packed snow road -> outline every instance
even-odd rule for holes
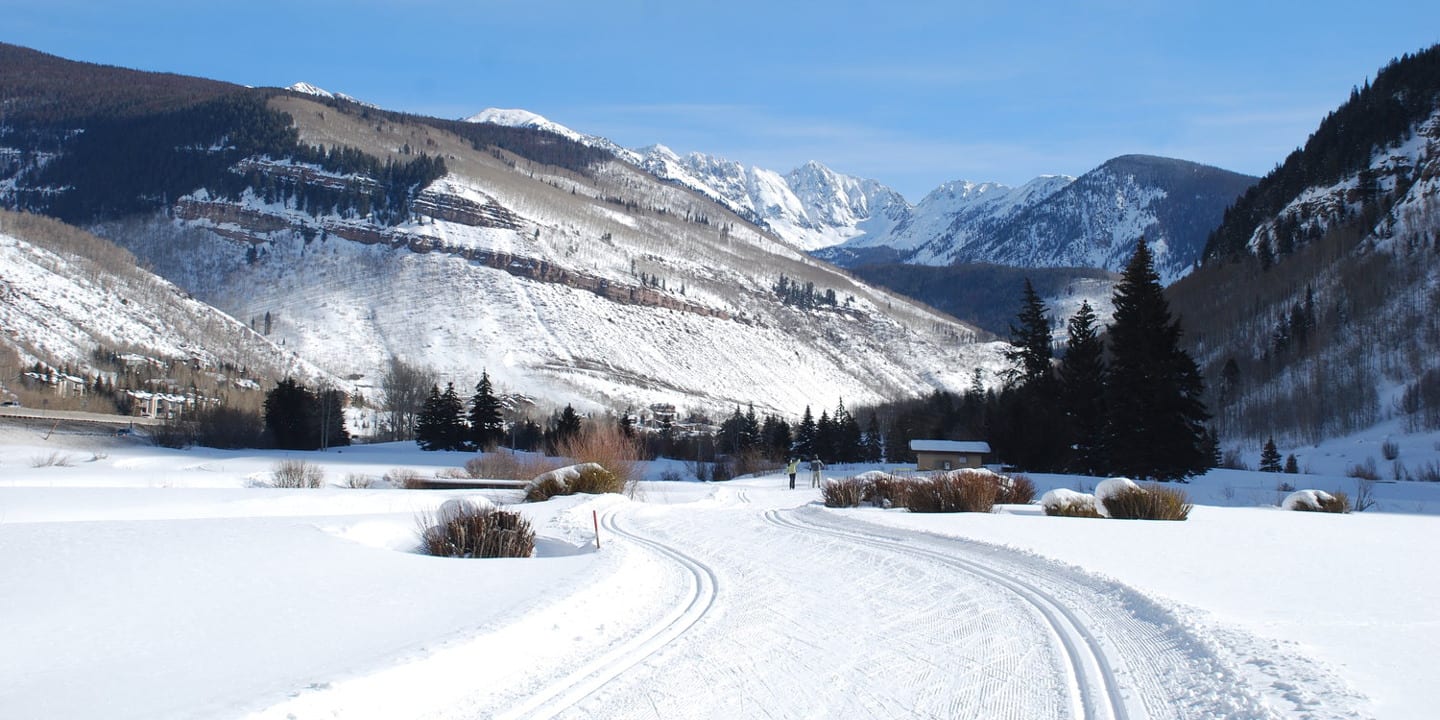
[[[1035,557],[989,546],[859,523],[805,503],[814,493],[753,487],[722,490],[713,500],[676,506],[648,503],[616,507],[605,523],[615,543],[628,543],[665,558],[690,591],[679,596],[673,614],[635,638],[587,664],[499,717],[715,718],[752,717],[1122,718],[1257,718],[1271,715],[1173,616],[1129,589]]]

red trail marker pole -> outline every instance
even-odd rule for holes
[[[594,524],[597,550],[600,548],[600,537],[598,525],[598,512],[592,509],[592,520]]]

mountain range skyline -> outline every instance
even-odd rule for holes
[[[283,87],[302,79],[390,109],[439,117],[464,117],[484,107],[522,107],[636,148],[662,138],[682,155],[695,149],[761,168],[794,168],[813,158],[848,176],[880,178],[913,203],[942,182],[968,177],[1017,186],[1042,173],[1078,175],[1120,154],[1143,154],[1180,158],[1258,176],[1302,143],[1318,121],[1391,57],[1436,42],[1440,8],[1398,0],[1374,2],[1361,14],[1335,3],[1131,7],[1127,4],[994,6],[990,4],[841,2],[822,9],[745,2],[654,5],[634,1],[579,8],[550,2],[493,4],[368,2],[361,4],[253,2],[241,17],[226,17],[221,38],[215,12],[147,1],[121,4],[76,0],[63,3],[6,3],[6,40],[73,59],[162,72],[183,72],[245,85]]]

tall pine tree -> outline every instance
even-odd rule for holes
[[[505,431],[501,406],[493,391],[493,387],[486,371],[482,370],[482,378],[476,385],[469,412],[469,427],[470,441],[477,450],[488,451],[499,446],[504,439]]]
[[[816,444],[817,434],[817,425],[813,417],[810,407],[807,405],[800,423],[794,435],[794,444],[793,451],[795,456],[804,459],[809,459],[817,456],[817,448]]]
[[[1011,342],[1013,349],[1005,352],[1013,367],[1009,374],[1011,385],[1001,394],[1001,406],[994,421],[992,436],[998,452],[1010,462],[1028,470],[1049,471],[1062,469],[1066,457],[1067,445],[1063,418],[1055,411],[1060,399],[1060,389],[1054,374],[1049,321],[1045,306],[1027,277],[1024,287],[1018,327],[1011,325]]]
[[[1204,472],[1214,465],[1205,447],[1207,411],[1202,400],[1203,381],[1194,360],[1179,346],[1182,333],[1179,320],[1172,320],[1146,241],[1142,237],[1113,294],[1115,311],[1109,334],[1112,361],[1108,372],[1109,438],[1110,472],[1137,478],[1176,480]]]
[[[1067,350],[1060,366],[1061,405],[1066,419],[1070,449],[1067,467],[1070,471],[1090,475],[1104,473],[1107,463],[1105,444],[1108,418],[1105,401],[1105,386],[1104,347],[1098,335],[1095,315],[1087,300],[1067,324]]]

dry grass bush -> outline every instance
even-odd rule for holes
[[[1397,459],[1400,453],[1400,449],[1397,442],[1388,439],[1382,443],[1382,455],[1386,461],[1393,461]]]
[[[842,479],[826,481],[821,487],[824,506],[833,508],[858,507],[865,499],[873,494],[873,486],[868,480],[862,477],[850,477]]]
[[[558,469],[535,478],[526,490],[525,500],[529,502],[541,502],[560,495],[621,493],[632,485],[597,463],[587,463]]]
[[[911,512],[938,513],[963,512],[992,512],[998,492],[998,485],[993,474],[965,469],[938,474],[930,478],[913,481],[908,491],[906,506]]]
[[[386,472],[383,478],[391,487],[407,489],[425,489],[427,485],[423,476],[417,471],[407,468],[393,468]]]
[[[1086,503],[1059,503],[1044,506],[1044,511],[1047,516],[1093,518],[1104,518],[1095,509],[1093,505]]]
[[[369,489],[374,487],[377,479],[372,476],[359,473],[348,473],[343,481],[344,487],[355,489]]]
[[[1331,513],[1346,513],[1350,512],[1352,508],[1352,504],[1347,494],[1339,490],[1329,493],[1331,498],[1328,502],[1322,498],[1320,504],[1320,511]]]
[[[303,460],[283,460],[271,469],[271,486],[277,488],[319,488],[324,486],[324,470],[317,465],[313,465]]]
[[[466,461],[463,471],[472,479],[529,480],[563,466],[557,461],[533,454],[519,454],[507,452],[486,452],[475,456]]]
[[[783,468],[783,463],[767,459],[757,450],[752,450],[730,455],[725,462],[728,466],[730,478],[775,472]]]
[[[612,424],[589,425],[575,437],[566,441],[560,448],[560,455],[574,459],[579,464],[591,463],[598,464],[622,483],[622,489],[614,492],[631,490],[639,477],[639,462],[642,456],[639,444],[627,437]]]
[[[472,558],[515,558],[530,557],[534,551],[534,533],[528,520],[519,513],[488,507],[479,507],[463,501],[448,501],[437,515],[420,515],[422,549],[426,554],[445,557]]]
[[[1120,490],[1103,498],[1102,502],[1110,517],[1118,519],[1134,519],[1184,521],[1193,507],[1187,496],[1182,490],[1152,484],[1145,486]]]
[[[898,476],[880,473],[871,480],[871,494],[868,499],[873,505],[884,508],[899,507],[907,507],[911,481]]]
[[[74,463],[73,458],[67,454],[63,454],[58,451],[53,451],[48,455],[36,456],[31,458],[30,465],[32,468],[53,467],[71,467]]]
[[[998,484],[995,504],[1030,504],[1035,500],[1036,490],[1034,483],[1027,477],[1023,475],[1016,475],[1012,476],[996,476]]]
[[[1350,465],[1345,474],[1349,477],[1363,480],[1378,481],[1380,478],[1376,463],[1373,457],[1369,457],[1363,464]]]

